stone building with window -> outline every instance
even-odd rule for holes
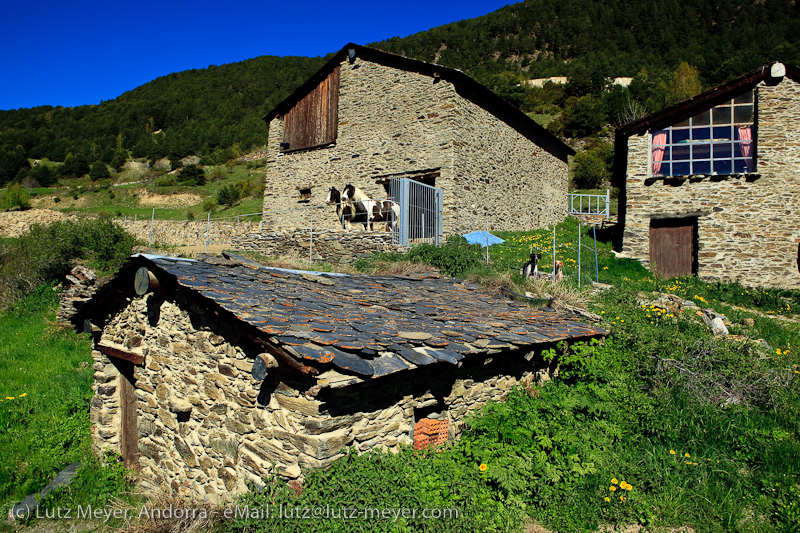
[[[264,211],[271,212],[324,204],[330,186],[340,190],[350,182],[376,200],[390,197],[389,183],[393,177],[409,178],[443,189],[444,232],[448,234],[478,229],[519,230],[546,226],[560,221],[567,215],[568,157],[575,152],[511,104],[460,71],[349,43],[313,76],[264,118],[269,124]],[[314,213],[314,227],[337,227],[334,208]],[[299,224],[297,211],[265,216],[265,221],[290,226]]]
[[[617,247],[667,277],[690,274],[738,281],[744,284],[800,288],[799,254],[800,234],[800,208],[797,192],[800,178],[800,69],[787,65],[773,63],[619,128],[616,132],[614,182],[620,189],[620,226]]]

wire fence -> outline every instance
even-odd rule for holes
[[[211,213],[206,214],[205,221],[201,218],[180,220],[157,218],[154,208],[149,217],[127,216],[115,220],[138,239],[147,243],[150,248],[155,245],[201,247],[207,252],[209,246],[222,245],[231,245],[234,239],[247,234],[269,232],[306,232],[312,244],[315,232],[337,230],[343,230],[341,218],[336,215],[337,208],[347,206],[346,201],[341,203],[300,206],[284,209],[212,218]],[[356,230],[361,229],[373,233],[389,233],[384,230],[388,225],[391,231],[396,231],[396,221],[370,221],[364,216],[353,221],[351,227]]]
[[[231,246],[252,234],[278,233],[275,239],[284,239],[293,241],[294,250],[302,257],[306,253],[310,264],[314,262],[316,245],[333,232],[342,235],[341,219],[336,215],[336,209],[347,204],[343,202],[335,204],[307,205],[284,209],[213,218],[208,213],[205,219],[183,220],[165,220],[157,218],[155,209],[144,219],[137,215],[116,220],[138,238],[150,246],[157,245],[192,247],[197,251],[208,251],[211,246]],[[547,257],[538,266],[550,269],[549,276],[556,279],[556,263],[561,261],[564,277],[573,279],[579,287],[588,275],[599,281],[598,255],[595,226],[591,225],[591,236],[583,234],[584,225],[578,220],[574,238],[556,230],[553,225],[550,241],[546,243],[540,238],[529,246],[529,252],[538,252]],[[497,267],[518,270],[528,259],[520,253],[512,259],[507,252],[504,257],[500,252],[504,247],[486,246],[485,257],[487,265],[491,260]],[[376,237],[375,249],[385,249],[385,245],[397,242],[391,232],[385,231],[385,226],[375,227],[370,232],[361,221],[353,225],[357,230],[347,233]],[[411,243],[435,242],[432,235],[426,239],[420,238]],[[493,231],[488,220],[481,229],[487,232]],[[588,256],[593,259],[593,264],[585,265]],[[458,231],[461,235],[469,231]],[[392,229],[397,231],[397,223]]]

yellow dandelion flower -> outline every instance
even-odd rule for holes
[[[605,497],[604,499],[606,502],[610,502],[610,498],[609,497]]]
[[[482,472],[486,471],[488,467],[487,466],[486,464],[482,464],[479,466],[479,470]]]
[[[13,400],[16,398],[12,397],[6,397],[6,400]]]
[[[625,500],[624,496],[620,496],[620,501],[624,501]]]
[[[673,450],[671,449],[669,453],[672,455],[675,455],[676,454],[675,450]]]
[[[627,491],[631,491],[632,489],[632,485],[628,484],[627,484],[625,488]]]
[[[684,454],[686,458],[692,457],[691,456],[688,452]]]
[[[21,393],[23,394],[19,395],[19,399],[20,398],[27,396],[27,393]]]
[[[624,490],[627,489],[627,483],[626,481],[622,481],[620,484],[620,488]]]
[[[693,464],[693,465],[697,466],[699,464],[695,462],[691,464]]]
[[[617,487],[612,485],[612,486],[609,487],[609,490],[613,492],[617,490]]]
[[[616,485],[617,483],[618,485],[618,480],[616,478],[612,478],[611,483]]]

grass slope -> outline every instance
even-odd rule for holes
[[[614,287],[592,297],[590,305],[611,332],[604,342],[585,345],[560,345],[542,355],[559,365],[559,375],[546,383],[529,383],[511,393],[504,404],[492,404],[470,418],[461,440],[434,451],[403,450],[397,454],[350,454],[324,471],[308,471],[302,495],[280,482],[267,482],[265,490],[241,497],[237,504],[254,512],[216,522],[222,531],[522,531],[531,517],[553,531],[596,531],[601,525],[640,525],[649,529],[689,526],[698,531],[797,531],[800,526],[800,342],[800,326],[794,314],[800,303],[798,292],[756,289],[692,278],[660,280],[634,261],[614,259],[607,244],[599,243],[599,279]],[[46,291],[39,293],[46,305],[33,304],[0,318],[1,339],[11,348],[2,358],[0,380],[9,398],[1,404],[0,452],[15,466],[2,468],[2,502],[38,488],[70,460],[88,459],[88,405],[91,369],[80,369],[80,361],[88,361],[85,340],[51,331],[43,322],[54,297]],[[485,252],[453,238],[440,248],[419,246],[408,255],[379,254],[357,265],[366,271],[399,261],[423,261],[452,274],[466,275],[492,286],[502,282],[518,291],[551,290],[545,285],[534,286],[517,275],[531,248],[543,254],[543,271],[552,260],[553,232],[504,233],[505,243],[490,249],[490,263],[485,265]],[[124,490],[124,475],[118,467],[107,466],[97,475],[84,474],[76,488],[52,502],[101,501]],[[556,228],[556,258],[565,262],[566,285],[577,291],[577,237],[589,244],[587,229],[570,219]],[[698,307],[665,303],[664,292],[727,315],[731,337],[714,338],[697,313]],[[595,273],[593,256],[582,252],[581,286],[586,287]],[[296,516],[305,509],[325,509],[328,514],[307,521]],[[27,371],[32,359],[49,358],[38,372]],[[360,510],[356,520],[343,520],[343,508]]]

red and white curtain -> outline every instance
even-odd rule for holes
[[[738,143],[742,154],[745,159],[745,163],[747,168],[747,172],[752,172],[753,168],[753,153],[752,130],[752,125],[742,126],[737,128],[739,140],[743,142]]]
[[[667,133],[665,132],[661,132],[653,135],[652,163],[653,169],[652,171],[653,175],[659,175],[666,147]]]

